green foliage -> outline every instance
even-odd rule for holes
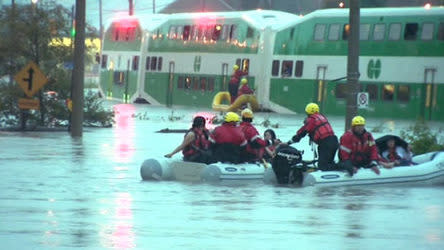
[[[90,91],[85,95],[84,102],[84,124],[91,126],[109,127],[112,126],[114,114],[112,111],[108,111],[103,108],[103,99],[99,97],[96,93]]]
[[[438,133],[433,133],[424,121],[417,121],[415,125],[411,126],[406,130],[401,131],[401,137],[408,142],[409,142],[412,148],[412,152],[415,154],[422,154],[428,152],[443,150],[444,149],[444,145],[438,143],[438,137]]]

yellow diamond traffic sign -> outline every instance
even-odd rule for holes
[[[46,84],[48,80],[35,63],[31,61],[21,70],[16,74],[14,78],[19,85],[23,90],[28,97],[32,97],[36,92]]]

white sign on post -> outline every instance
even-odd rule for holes
[[[369,104],[369,96],[368,92],[359,92],[357,95],[357,107],[360,108],[367,108]]]

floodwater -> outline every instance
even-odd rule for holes
[[[173,150],[183,138],[183,134],[163,134],[154,132],[164,128],[187,128],[194,110],[172,110],[148,106],[120,105],[114,128],[99,129],[85,128],[82,139],[72,139],[66,132],[0,132],[0,240],[2,249],[61,249],[70,248],[93,249],[320,249],[444,249],[444,186],[426,187],[408,187],[298,188],[278,187],[257,182],[217,185],[213,184],[141,181],[140,166],[146,158],[159,157]],[[277,131],[283,140],[288,140],[300,124],[299,117],[294,118],[272,114],[257,114],[258,119],[268,119],[273,123],[277,121],[282,125]],[[262,133],[266,128],[258,126]]]

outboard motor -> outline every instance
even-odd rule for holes
[[[295,166],[302,162],[302,152],[291,146],[286,146],[282,145],[277,148],[275,157],[273,158],[272,165],[273,170],[276,176],[277,180],[279,184],[294,184],[301,185],[303,178],[303,169],[298,168]]]

